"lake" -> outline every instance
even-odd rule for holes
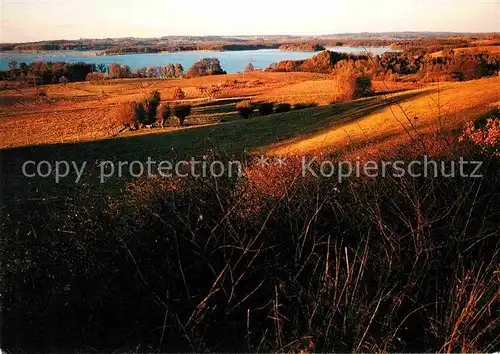
[[[231,51],[219,52],[186,52],[164,53],[138,54],[103,56],[94,56],[95,52],[86,52],[70,51],[35,53],[0,53],[0,70],[7,70],[9,62],[13,60],[20,62],[30,63],[34,61],[52,61],[77,62],[82,61],[87,63],[104,64],[116,63],[129,65],[133,69],[151,66],[164,66],[170,63],[178,63],[182,64],[185,70],[201,58],[208,57],[215,57],[219,58],[223,69],[229,73],[242,72],[250,61],[256,69],[265,69],[272,63],[284,60],[298,60],[311,58],[319,52],[295,52],[281,51],[278,49],[265,49],[263,50]],[[328,50],[355,54],[360,53],[366,53],[366,50],[374,54],[381,54],[390,51],[396,51],[389,48],[375,47],[370,48],[354,47],[327,47]]]

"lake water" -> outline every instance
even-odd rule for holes
[[[120,55],[106,56],[96,56],[90,55],[96,52],[85,52],[71,51],[36,53],[0,53],[0,70],[7,70],[9,62],[13,60],[20,62],[30,63],[34,61],[52,61],[77,62],[82,61],[87,63],[104,64],[116,63],[129,65],[132,69],[151,66],[164,66],[170,63],[178,63],[182,64],[185,70],[201,58],[208,57],[215,57],[219,58],[223,69],[230,73],[241,72],[250,61],[256,69],[265,69],[272,63],[284,60],[297,60],[310,58],[318,53],[310,52],[295,52],[281,51],[278,49],[266,49],[264,50],[232,51],[220,52],[186,52]],[[338,52],[342,52],[355,54],[360,53],[366,53],[365,49],[361,47],[328,47],[327,49]],[[388,51],[395,51],[391,49],[378,47],[376,48],[365,48],[370,52],[374,54],[381,54]]]

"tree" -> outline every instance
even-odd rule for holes
[[[183,91],[180,87],[176,87],[174,90],[173,96],[172,96],[174,100],[183,100],[185,97],[185,93]]]
[[[52,75],[58,80],[63,76],[67,76],[69,72],[69,67],[71,66],[66,63],[62,62],[57,62],[59,63],[54,63],[52,66]]]
[[[451,77],[459,81],[465,81],[470,80],[477,79],[483,76],[481,64],[477,58],[469,57],[462,55],[455,59],[451,65],[450,73]]]
[[[127,65],[121,65],[120,68],[120,76],[118,77],[126,78],[131,76],[131,70],[129,66]]]
[[[46,62],[33,62],[31,65],[31,72],[36,82],[41,84],[46,83],[50,83],[52,79],[52,75],[48,65]]]
[[[179,63],[175,65],[174,73],[174,77],[179,78],[183,77],[184,71],[184,70],[183,66]]]
[[[155,123],[157,119],[157,113],[158,107],[161,101],[161,97],[159,92],[156,90],[149,95],[144,102],[144,106],[146,111],[146,118],[144,122],[143,123],[147,125],[151,125]]]
[[[136,119],[136,103],[125,102],[118,105],[116,113],[116,117],[118,124],[122,125],[131,129],[138,129],[138,123]]]
[[[74,82],[81,81],[85,81],[86,77],[88,73],[92,72],[92,66],[93,65],[82,62],[72,64],[68,64],[65,70],[66,70],[64,74],[68,79],[69,81]]]
[[[119,64],[115,63],[112,63],[108,65],[108,73],[110,78],[117,78],[121,77],[121,69]]]
[[[106,73],[107,72],[107,68],[105,64],[101,63],[97,65],[97,67],[98,71],[102,73]]]
[[[350,72],[345,73],[339,74],[334,79],[336,90],[336,94],[339,100],[343,101],[347,101],[356,99],[368,95],[372,86],[370,78],[363,76],[358,76],[354,73]]]
[[[255,71],[255,69],[252,63],[250,63],[246,66],[245,71],[246,73]]]
[[[9,61],[8,66],[10,71],[17,69],[18,67],[18,62],[13,60],[11,61]]]
[[[142,102],[139,102],[135,103],[135,119],[134,124],[137,128],[141,127],[146,124],[147,124],[148,120],[148,116],[146,111]]]
[[[179,105],[174,107],[174,114],[179,120],[180,125],[183,126],[184,124],[185,118],[190,115],[191,111],[191,106],[189,105]]]
[[[255,107],[254,106],[251,102],[247,101],[241,101],[237,103],[236,108],[237,109],[240,116],[246,119],[247,119],[254,110]]]
[[[227,74],[221,67],[220,62],[218,58],[204,58],[192,65],[187,74],[188,77],[197,77],[211,75],[216,75]]]
[[[155,67],[149,66],[146,70],[146,74],[148,78],[153,78],[157,77],[157,71]]]
[[[163,127],[165,127],[166,123],[171,115],[171,113],[172,113],[169,105],[165,104],[161,107],[161,124],[159,124]]]
[[[138,68],[134,70],[134,77],[141,78],[145,78],[147,76],[146,72],[146,68]]]
[[[334,79],[336,94],[339,100],[347,101],[356,99],[370,94],[372,85],[371,80],[360,67],[356,66],[353,61],[346,61],[344,60],[336,64],[334,71]]]
[[[175,68],[174,64],[170,63],[165,67],[165,77],[168,78],[174,78],[175,76]]]

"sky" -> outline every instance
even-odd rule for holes
[[[59,39],[134,37],[156,37],[172,35],[254,35],[273,34],[312,35],[353,32],[430,31],[474,32],[500,32],[500,0],[342,0],[249,0],[245,1],[237,0],[87,0],[0,0],[0,43]]]

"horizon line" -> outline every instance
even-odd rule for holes
[[[55,41],[68,41],[91,40],[116,39],[159,39],[173,37],[185,37],[189,38],[200,37],[220,37],[224,38],[247,37],[270,37],[274,36],[279,37],[279,36],[296,37],[322,37],[326,36],[349,35],[377,34],[381,35],[386,34],[444,34],[471,35],[475,34],[482,35],[500,35],[500,32],[473,32],[465,31],[467,32],[455,31],[431,31],[433,30],[425,31],[405,30],[403,31],[395,31],[369,32],[365,31],[361,32],[342,32],[318,34],[212,34],[198,35],[194,34],[186,35],[179,34],[173,35],[146,37],[136,37],[132,36],[114,37],[81,37],[77,39],[68,39],[64,38],[56,39],[50,39],[22,42],[24,41],[16,42],[0,42],[0,44],[24,44]]]

